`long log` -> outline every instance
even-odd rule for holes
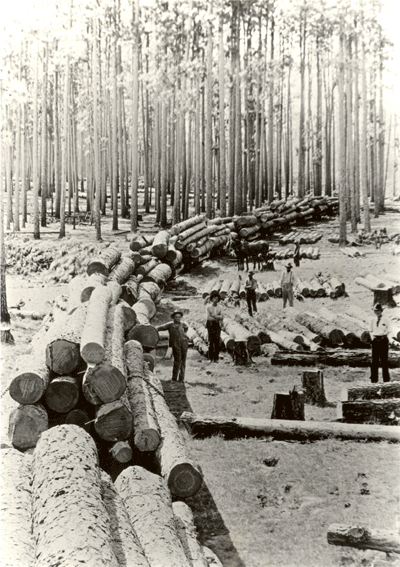
[[[172,269],[168,264],[164,263],[159,263],[155,268],[148,272],[143,281],[153,281],[158,285],[163,288],[171,277],[172,275]]]
[[[129,376],[127,392],[133,416],[134,432],[134,445],[141,451],[155,451],[160,443],[160,432],[156,415],[149,390],[149,386],[144,379],[144,368],[143,353],[141,345],[136,341],[128,341],[124,347],[124,352]]]
[[[20,405],[11,412],[9,418],[9,423],[8,436],[13,446],[18,449],[23,450],[35,447],[40,436],[44,431],[48,429],[48,416],[44,407],[39,404],[34,405]]]
[[[134,272],[137,264],[133,260],[126,256],[122,256],[120,262],[114,266],[110,274],[109,279],[117,281],[120,285],[126,282],[129,278]]]
[[[85,284],[82,289],[80,298],[82,303],[89,301],[94,289],[97,287],[101,287],[106,285],[108,278],[102,274],[98,273],[94,273],[87,278]]]
[[[358,349],[353,351],[349,350],[328,352],[310,353],[276,353],[271,359],[271,365],[290,365],[310,366],[323,364],[331,366],[369,367],[371,364],[371,350]],[[393,351],[389,351],[389,368],[400,368],[400,353]]]
[[[192,496],[198,492],[202,483],[202,475],[198,466],[190,457],[188,453],[187,446],[174,417],[170,412],[162,393],[162,387],[160,381],[147,369],[145,369],[145,376],[152,385],[150,392],[160,428],[161,436],[161,442],[156,452],[157,459],[161,468],[161,474],[167,483],[172,495],[182,498],[186,498]]]
[[[80,351],[80,343],[87,316],[87,311],[88,305],[84,304],[78,308],[67,318],[54,323],[47,338],[45,359],[48,367],[54,372],[61,375],[67,375],[75,370],[79,365],[81,360]]]
[[[149,260],[139,266],[135,269],[135,275],[138,276],[145,276],[155,268],[160,262],[157,258],[151,257],[142,257],[145,258],[150,258]]]
[[[205,556],[208,562],[209,567],[223,567],[222,563],[221,562],[215,553],[209,548],[205,546],[202,546],[202,549]]]
[[[258,222],[257,218],[253,215],[244,215],[246,216],[241,216],[237,218],[234,222],[235,222],[235,226],[237,229],[241,229],[245,227],[252,227],[258,224]]]
[[[176,532],[171,497],[162,479],[158,476],[140,467],[129,467],[122,471],[116,480],[115,486],[124,503],[134,529],[150,565],[160,567],[190,567],[183,548]]]
[[[172,507],[175,521],[175,525],[178,536],[185,551],[185,554],[189,562],[192,567],[208,567],[208,562],[200,545],[197,539],[197,531],[194,522],[193,512],[185,502],[173,502]]]
[[[154,256],[159,259],[163,259],[167,253],[170,237],[170,233],[164,230],[157,233],[155,236],[151,249]]]
[[[295,314],[290,308],[286,308],[282,316],[281,322],[289,331],[301,333],[305,340],[307,345],[307,341],[314,343],[318,345],[321,343],[322,339],[318,334],[314,333],[304,326],[299,323],[295,320]]]
[[[334,345],[341,345],[344,341],[344,334],[338,329],[332,329],[332,325],[328,322],[320,318],[315,317],[313,314],[306,312],[298,312],[295,316],[295,320],[302,325],[306,327],[315,333],[319,335],[327,341]]]
[[[195,247],[191,253],[190,254],[191,258],[197,259],[211,251],[214,247],[214,240],[210,238],[209,238],[205,244],[199,247]]]
[[[155,303],[159,302],[162,294],[162,290],[156,282],[152,281],[147,281],[143,280],[139,286],[139,290],[138,301],[145,299],[151,299]]]
[[[114,265],[120,260],[121,256],[121,252],[115,248],[109,247],[102,251],[96,258],[89,262],[87,269],[87,273],[89,276],[95,273],[99,273],[107,277],[108,277]]]
[[[131,306],[137,301],[139,293],[139,280],[137,276],[131,275],[126,282],[122,285],[121,298],[127,302]]]
[[[190,242],[195,242],[201,238],[210,233],[207,230],[207,225],[205,222],[201,222],[188,229],[179,234],[178,238],[175,244],[175,248],[178,250],[183,250]],[[217,230],[217,227],[212,227],[216,230]]]
[[[330,545],[347,546],[359,549],[371,549],[387,553],[400,553],[400,537],[399,533],[395,531],[374,529],[358,526],[351,526],[339,524],[332,524],[328,527],[327,536],[327,540]]]
[[[189,412],[184,412],[180,419],[192,435],[199,438],[217,435],[222,435],[227,438],[251,436],[272,436],[277,439],[283,439],[316,440],[328,438],[380,441],[400,442],[400,427],[391,426],[337,423],[333,422],[315,421],[280,420],[234,417],[199,416]]]
[[[151,299],[141,299],[133,307],[137,316],[138,324],[131,329],[128,334],[128,340],[137,340],[141,343],[143,347],[152,348],[156,348],[159,338],[157,330],[150,323],[150,321],[155,314],[156,310],[154,303]]]
[[[86,284],[87,280],[87,276],[77,276],[70,281],[68,285],[68,298],[67,313],[72,314],[81,304],[81,295],[82,291]]]
[[[286,350],[290,351],[299,352],[303,352],[304,350],[303,346],[284,336],[284,334],[279,333],[272,331],[269,329],[265,329],[265,330],[269,337],[271,342],[275,343],[280,347]]]
[[[48,407],[53,410],[59,413],[68,413],[75,407],[79,400],[80,386],[78,378],[71,376],[60,376],[53,379],[47,388],[45,395],[45,400]]]
[[[2,567],[35,567],[35,547],[32,532],[32,517],[33,513],[32,502],[32,456],[25,454],[13,449],[2,449],[1,454],[1,473],[0,494],[1,510],[0,514],[1,526],[2,558]]]
[[[142,235],[135,235],[133,239],[130,242],[129,246],[130,250],[135,252],[138,251],[144,247],[149,246],[150,243],[147,238],[146,238]]]
[[[111,294],[109,288],[105,287],[99,287],[94,290],[91,296],[89,303],[84,327],[81,335],[80,348],[81,355],[87,364],[96,364],[102,361],[104,357],[104,346],[108,313],[111,300]]]
[[[203,299],[206,299],[210,294],[212,290],[214,285],[218,280],[219,283],[219,278],[215,279],[217,280],[211,280],[207,282],[203,289],[202,294]]]
[[[175,236],[178,235],[192,227],[201,223],[205,220],[205,215],[198,215],[196,216],[191,218],[174,225],[171,227],[170,232],[171,236]]]
[[[83,429],[73,425],[61,425],[42,434],[35,451],[33,465],[33,533],[36,544],[36,564],[44,567],[57,565],[64,567],[75,565],[89,565],[118,567],[118,563],[112,548],[108,514],[102,501],[97,451],[94,441]]]
[[[113,402],[121,397],[127,386],[123,347],[124,343],[124,317],[122,306],[118,305],[109,310],[106,327],[104,343],[104,360],[98,364],[93,366],[88,366],[83,379],[82,389],[86,399],[92,404],[98,405]]]
[[[351,386],[347,388],[343,388],[341,394],[341,401],[371,400],[377,399],[396,398],[400,398],[400,381],[395,381],[391,382],[378,384],[358,385]]]
[[[396,398],[388,399],[376,399],[349,401],[341,401],[337,402],[337,417],[351,423],[356,423],[371,422],[383,424],[397,424],[400,419],[400,399]]]
[[[120,566],[129,567],[150,567],[129,516],[128,512],[122,499],[108,474],[103,471],[100,472],[101,481],[101,494],[103,502],[108,514],[110,527],[112,548]]]
[[[224,316],[223,323],[223,328],[226,333],[234,339],[236,343],[242,342],[246,344],[248,349],[250,353],[258,352],[261,345],[258,335],[252,333],[246,329],[238,322],[228,318]]]

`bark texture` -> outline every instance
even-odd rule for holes
[[[197,531],[194,522],[193,513],[187,504],[178,501],[173,503],[172,507],[175,519],[176,530],[189,563],[193,567],[208,567],[208,562],[200,545],[197,539]]]
[[[35,562],[35,550],[32,532],[32,516],[33,512],[32,493],[32,455],[25,455],[13,449],[3,449],[1,453],[1,481],[0,485],[1,505],[0,521],[1,525],[2,567],[33,567]]]
[[[9,426],[8,435],[10,440],[14,447],[23,450],[35,447],[41,434],[48,429],[48,417],[45,408],[39,404],[35,405],[21,405],[12,411],[9,418]]]
[[[119,567],[112,545],[108,514],[101,497],[101,483],[97,452],[94,441],[82,428],[72,425],[62,425],[51,429],[42,435],[34,454],[33,471],[33,533],[36,545],[36,567],[69,567],[80,564],[91,567]]]
[[[94,273],[99,273],[107,277],[108,277],[111,270],[116,263],[120,260],[121,256],[121,252],[119,250],[110,247],[102,251],[99,256],[90,262],[87,267],[87,273],[89,276]]]
[[[80,343],[81,351],[81,355],[87,364],[97,364],[103,360],[105,351],[105,340],[107,320],[111,296],[110,290],[106,287],[97,287],[92,293],[87,311],[86,321],[83,329]]]
[[[160,567],[191,567],[176,532],[171,497],[164,480],[140,467],[129,467],[120,474],[114,484],[126,507],[131,521],[150,565]]]
[[[371,529],[359,526],[350,526],[338,524],[332,524],[328,527],[327,538],[328,543],[332,545],[347,546],[353,547],[359,549],[372,549],[387,553],[400,553],[400,538],[399,533],[395,531],[385,530]]]

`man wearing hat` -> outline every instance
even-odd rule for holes
[[[245,284],[246,296],[248,308],[248,312],[251,317],[253,315],[253,311],[257,313],[256,298],[257,280],[253,277],[254,273],[253,271],[249,271],[247,280],[246,280]]]
[[[289,262],[286,266],[286,272],[282,272],[281,282],[283,302],[283,308],[285,308],[288,300],[290,306],[293,307],[293,288],[295,279],[294,275],[292,271],[292,266]]]
[[[171,315],[172,321],[160,326],[156,327],[156,331],[168,330],[169,334],[169,344],[172,348],[172,352],[174,360],[172,377],[172,381],[184,381],[185,375],[186,360],[188,347],[188,339],[185,332],[188,328],[187,324],[181,322],[183,314],[181,310],[176,310]]]
[[[378,376],[379,362],[381,363],[383,379],[384,382],[389,382],[390,378],[388,366],[389,340],[388,341],[389,324],[387,320],[383,315],[383,309],[381,303],[375,303],[374,310],[375,317],[371,319],[370,326],[370,331],[372,342],[372,353],[371,374],[370,378],[372,383],[378,383]]]
[[[208,332],[208,336],[209,356],[210,362],[218,362],[219,358],[220,339],[221,331],[221,325],[223,318],[223,312],[222,308],[219,304],[220,297],[218,291],[212,291],[210,295],[211,304],[208,305],[206,309],[207,320],[206,325]]]

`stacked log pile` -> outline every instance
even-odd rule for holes
[[[320,255],[320,251],[318,247],[310,247],[301,249],[300,256],[302,258],[306,258],[310,259],[315,260],[319,259]],[[282,260],[294,257],[294,249],[283,249],[285,250],[271,251],[270,255],[272,259],[278,260]]]
[[[100,467],[95,442],[89,434],[76,425],[60,425],[42,434],[32,457],[9,448],[2,455],[1,509],[3,552],[3,564],[7,566],[59,565],[67,567],[79,564],[118,567],[159,567],[163,565],[207,567],[208,552],[199,544],[190,508],[182,502],[173,503],[167,480],[138,466],[126,468],[114,482]]]
[[[307,244],[314,244],[319,241],[322,237],[322,233],[317,231],[307,232],[305,231],[301,232],[295,230],[284,236],[279,239],[279,244],[282,246],[294,243],[302,245]]]

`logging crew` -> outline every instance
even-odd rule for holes
[[[296,242],[295,247],[294,254],[293,258],[295,266],[298,267],[300,266],[300,261],[301,255],[300,246],[299,242]]]
[[[372,383],[378,383],[378,376],[379,362],[381,363],[383,379],[384,382],[389,382],[390,378],[388,366],[389,342],[388,338],[389,326],[387,319],[383,315],[383,309],[381,303],[376,303],[374,309],[375,317],[371,319],[370,326],[370,332],[372,340],[372,351],[371,374],[370,378]]]
[[[208,353],[210,362],[218,362],[219,358],[220,339],[221,331],[221,325],[223,318],[223,311],[221,306],[219,303],[220,299],[218,291],[213,290],[210,295],[211,304],[208,305],[206,309],[207,320],[206,325],[208,332],[208,343],[209,349]]]
[[[186,334],[188,327],[186,323],[182,323],[181,321],[183,313],[178,310],[173,312],[171,316],[172,321],[160,326],[156,327],[157,331],[168,330],[169,334],[169,344],[172,350],[174,360],[172,377],[172,381],[184,381],[185,375],[186,360],[189,340]]]
[[[257,282],[253,276],[254,272],[249,270],[248,277],[245,283],[246,296],[248,308],[248,312],[251,317],[253,315],[253,311],[257,312],[256,300],[256,296]]]
[[[293,307],[293,289],[294,281],[295,277],[292,271],[292,266],[290,263],[286,265],[286,271],[282,273],[281,281],[283,304],[283,308],[285,308],[288,300],[290,306]]]

